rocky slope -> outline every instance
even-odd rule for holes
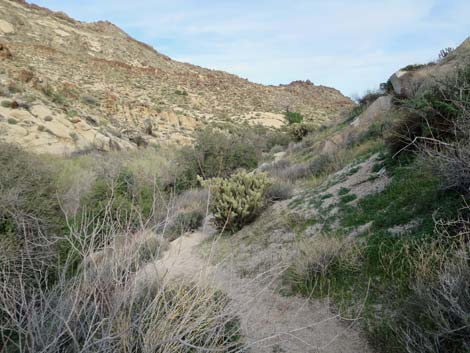
[[[283,111],[288,107],[305,115],[310,121],[321,123],[337,116],[353,104],[350,100],[334,89],[301,81],[279,86],[263,86],[224,72],[211,70],[174,61],[145,44],[134,39],[109,22],[84,23],[74,20],[62,13],[58,13],[18,0],[14,1],[0,0],[0,136],[3,140],[17,142],[39,152],[66,153],[91,147],[102,150],[134,148],[138,145],[168,141],[184,143],[190,141],[192,132],[198,127],[216,121],[231,121],[237,123],[263,124],[272,127],[284,125]]]

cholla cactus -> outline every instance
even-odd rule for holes
[[[210,188],[212,196],[211,201],[211,210],[214,216],[214,222],[218,228],[233,231],[239,230],[246,224],[254,220],[264,205],[265,200],[264,195],[270,185],[266,173],[250,174],[243,172],[239,172],[226,179],[220,178],[216,178],[204,181],[200,180],[202,185]]]
[[[290,126],[290,132],[291,134],[296,140],[301,141],[307,134],[316,130],[315,126],[311,124],[303,123],[295,123]]]

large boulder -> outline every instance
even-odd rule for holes
[[[11,34],[15,32],[15,30],[12,24],[4,20],[1,20],[0,18],[0,33],[4,35],[9,34]]]
[[[458,69],[470,64],[470,36],[457,48],[446,57],[434,63],[430,63],[426,65],[411,65],[396,72],[391,76],[389,80],[393,88],[394,94],[401,96],[410,97],[421,94],[434,84],[441,82],[447,77]]]
[[[386,96],[382,96],[378,98],[372,103],[368,106],[366,110],[357,117],[354,120],[351,124],[352,127],[357,128],[365,127],[366,128],[370,126],[373,122],[379,120],[388,112],[389,112],[392,107],[392,97],[388,95]]]

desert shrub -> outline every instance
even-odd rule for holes
[[[12,101],[6,100],[5,100],[1,102],[1,106],[7,108],[11,108],[12,106]]]
[[[84,214],[88,214],[93,217],[103,220],[103,226],[102,233],[111,231],[108,227],[112,227],[112,231],[119,232],[128,229],[139,230],[152,215],[153,205],[155,200],[153,190],[148,187],[139,188],[136,182],[135,176],[127,169],[123,168],[116,175],[100,176],[96,179],[91,189],[80,201],[80,210],[76,219],[80,221]]]
[[[207,189],[193,189],[185,191],[181,194],[177,195],[172,203],[167,217],[165,226],[163,230],[165,237],[170,240],[173,240],[187,232],[194,231],[202,226],[208,210],[209,194]]]
[[[56,178],[55,171],[43,160],[22,150],[21,148],[6,144],[0,144],[0,162],[2,166],[0,170],[0,233],[4,234],[8,233],[18,238],[18,242],[26,235],[37,237],[44,235],[52,237],[62,230],[64,221],[54,185]]]
[[[281,181],[285,183],[292,182],[309,176],[308,166],[302,163],[292,164],[288,159],[282,159],[278,161],[270,164],[266,165],[260,170],[267,173],[274,179]]]
[[[0,211],[0,284],[0,331],[0,345],[2,347],[4,328],[9,314],[8,309],[11,304],[16,302],[19,295],[31,295],[31,292],[52,285],[56,280],[56,270],[60,260],[58,250],[61,236],[66,231],[65,222],[56,193],[55,183],[56,175],[49,163],[15,146],[0,143]]]
[[[288,182],[280,181],[282,182],[276,181],[275,180],[267,189],[265,195],[266,200],[271,201],[269,202],[275,201],[279,201],[289,199],[293,194],[293,189],[292,185]]]
[[[453,76],[437,83],[421,95],[414,98],[396,101],[401,117],[394,125],[386,138],[386,142],[392,154],[415,150],[423,147],[429,149],[440,145],[440,142],[449,142],[460,138],[464,135],[468,123],[468,109],[470,105],[470,92],[468,88],[470,84],[470,66],[456,72]]]
[[[468,194],[470,190],[470,131],[469,129],[468,137],[464,139],[460,139],[449,144],[444,145],[437,149],[435,148],[426,151],[430,165],[433,167],[433,172],[440,178],[443,189],[454,189],[464,194]]]
[[[289,167],[282,170],[277,173],[277,177],[282,180],[287,181],[292,181],[292,182],[308,177],[310,174],[308,166],[302,163],[298,163],[300,164],[296,164],[289,166]]]
[[[237,169],[242,168],[250,170],[256,168],[262,152],[261,148],[255,143],[256,137],[246,130],[229,132],[221,131],[208,127],[196,133],[196,139],[194,145],[183,148],[179,159],[179,171],[174,186],[177,192],[179,192],[197,186],[197,176],[200,175],[204,178],[223,177],[227,177]]]
[[[275,154],[279,153],[284,151],[284,147],[280,145],[275,145],[270,149],[270,153]]]
[[[406,71],[416,71],[421,69],[427,66],[424,64],[411,64],[402,68],[401,70]]]
[[[429,89],[423,96],[413,99],[406,100],[401,102],[401,118],[391,129],[386,139],[387,144],[392,154],[396,155],[400,153],[419,152],[427,156],[430,164],[434,167],[434,171],[440,178],[445,189],[453,188],[465,193],[469,192],[470,182],[470,157],[468,153],[468,143],[470,136],[470,117],[469,113],[470,103],[470,66],[459,71],[452,77],[440,82],[436,86]]]
[[[214,289],[183,281],[166,283],[160,280],[155,267],[149,266],[154,260],[162,245],[153,237],[151,246],[147,235],[140,239],[132,240],[133,234],[125,233],[118,237],[111,233],[107,234],[115,240],[122,238],[123,242],[114,244],[109,249],[96,253],[93,246],[94,238],[91,233],[85,242],[81,230],[76,233],[72,231],[72,236],[77,238],[74,243],[81,243],[80,254],[84,261],[81,271],[72,277],[61,275],[58,285],[26,296],[20,285],[20,294],[3,308],[8,316],[0,337],[2,348],[8,352],[22,352],[43,351],[72,353],[77,351],[112,352],[193,352],[195,348],[211,351],[227,352],[236,349],[240,335],[238,321],[234,313],[230,310],[228,297]]]
[[[333,157],[327,154],[320,154],[319,156],[315,158],[309,163],[308,168],[309,173],[314,176],[320,176],[320,175],[332,172],[334,168],[332,166],[333,162]]]
[[[313,290],[320,291],[327,291],[329,278],[328,277],[331,273],[345,271],[353,273],[359,271],[362,261],[364,250],[360,243],[351,238],[342,238],[335,236],[320,235],[310,239],[306,239],[301,242],[298,247],[298,253],[294,260],[292,265],[287,274],[290,282],[293,287],[302,292],[307,293]]]
[[[367,106],[371,104],[380,97],[385,95],[384,94],[384,93],[380,91],[368,91],[368,92],[358,99],[358,104],[359,102],[360,106]]]
[[[266,150],[270,151],[273,147],[278,146],[286,147],[292,140],[292,135],[287,131],[288,130],[283,128],[276,130],[268,131],[266,135]]]
[[[190,210],[188,211],[184,211],[177,213],[173,220],[172,220],[165,233],[165,238],[171,241],[177,238],[187,232],[194,231],[201,227],[203,223],[205,216],[205,212],[201,212],[201,210]]]
[[[216,178],[200,182],[204,185],[209,188],[212,196],[210,206],[214,216],[214,222],[219,229],[234,231],[238,230],[255,219],[263,208],[264,204],[264,196],[266,191],[270,184],[266,175],[262,173],[256,174],[248,174],[245,172],[239,172],[228,178]]]
[[[184,96],[188,96],[188,95],[187,91],[183,90],[175,90],[175,94],[177,95]]]
[[[413,284],[411,293],[398,312],[394,328],[400,339],[403,346],[408,353],[466,352],[470,350],[470,261],[468,252],[461,250],[452,260],[445,264],[443,268],[434,268],[435,276],[420,280]]]
[[[95,106],[99,105],[99,101],[94,97],[93,96],[85,95],[86,96],[82,96],[81,101],[82,99],[82,102],[90,106]]]
[[[284,113],[284,114],[289,124],[300,124],[303,122],[304,118],[301,113],[296,112],[292,112],[288,111]]]

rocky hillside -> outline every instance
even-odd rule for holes
[[[283,112],[286,108],[300,112],[312,122],[322,123],[337,116],[353,104],[350,100],[334,89],[301,81],[279,86],[262,86],[230,74],[174,61],[145,44],[134,39],[110,22],[83,23],[72,19],[63,13],[58,13],[18,0],[14,1],[0,0],[0,127],[3,140],[18,142],[38,152],[63,153],[92,147],[101,150],[134,148],[138,145],[161,143],[165,141],[188,142],[195,128],[216,121],[231,121],[237,123],[261,124],[276,128],[284,124]]]

